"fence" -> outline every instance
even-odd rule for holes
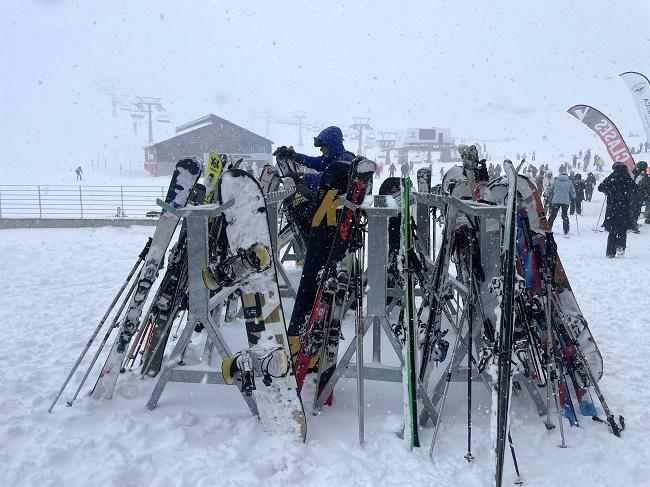
[[[158,216],[160,209],[156,204],[156,198],[165,198],[167,187],[160,186],[97,186],[75,185],[0,185],[0,218],[68,218],[75,219],[124,218],[139,219]]]

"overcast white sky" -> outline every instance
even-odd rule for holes
[[[298,109],[327,124],[349,125],[353,116],[369,116],[375,129],[399,130],[415,126],[450,126],[455,134],[486,138],[518,137],[533,144],[545,134],[562,144],[575,140],[578,145],[595,142],[588,130],[564,112],[572,105],[585,102],[603,110],[617,123],[623,134],[643,131],[632,100],[618,74],[628,70],[650,73],[650,37],[647,26],[650,2],[646,1],[419,1],[336,2],[244,1],[139,1],[3,0],[0,4],[0,132],[2,136],[2,167],[10,160],[26,163],[45,156],[54,165],[86,160],[99,150],[123,146],[116,154],[146,141],[144,130],[134,142],[127,117],[111,119],[109,99],[96,90],[95,80],[114,78],[129,95],[161,96],[175,125],[211,112],[263,133],[262,121],[251,127],[251,112],[271,110],[282,116]],[[271,137],[278,143],[295,143]]]

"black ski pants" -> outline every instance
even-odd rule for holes
[[[585,196],[587,201],[591,201],[592,199],[593,191],[593,187],[594,186],[590,187],[589,186],[585,188]]]
[[[570,228],[569,219],[568,213],[569,205],[563,204],[552,204],[550,208],[549,221],[549,225],[551,232],[552,230],[554,221],[557,216],[559,210],[561,209],[561,215],[563,222],[563,230],[565,235],[568,234]]]
[[[582,214],[582,200],[572,200],[570,206],[570,214],[572,215],[577,212],[578,216]]]
[[[616,249],[626,249],[626,243],[627,231],[625,226],[609,228],[609,233],[607,242],[606,255],[612,257],[616,255]]]

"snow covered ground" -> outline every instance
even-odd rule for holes
[[[73,408],[64,407],[81,376],[87,359],[52,414],[46,413],[50,402],[130,268],[152,228],[0,230],[0,275],[4,279],[0,300],[0,356],[3,360],[0,372],[0,486],[91,485],[304,486],[429,485],[490,486],[492,464],[488,430],[490,397],[477,383],[475,390],[473,465],[466,462],[466,399],[463,385],[452,385],[433,461],[427,458],[433,428],[421,429],[423,447],[408,453],[396,434],[401,428],[401,385],[370,382],[366,388],[366,445],[357,446],[356,385],[353,380],[342,380],[335,391],[335,404],[317,416],[308,414],[308,440],[304,445],[289,438],[268,436],[251,416],[235,388],[225,386],[169,384],[154,412],[144,407],[155,381],[130,373],[120,378],[114,400],[95,403],[82,393]],[[601,208],[602,194],[596,193],[594,202],[586,202],[578,236],[573,216],[571,237],[558,240],[560,254],[580,305],[604,356],[605,374],[600,384],[613,412],[625,415],[627,428],[619,440],[604,426],[585,419],[579,428],[567,428],[568,450],[559,449],[559,431],[547,431],[525,393],[514,399],[511,429],[526,486],[571,485],[575,487],[650,485],[650,468],[646,459],[650,441],[650,426],[644,415],[650,396],[646,371],[648,364],[646,345],[650,340],[646,293],[650,225],[642,225],[642,235],[629,234],[626,257],[609,260],[604,257],[607,234],[592,231]],[[227,340],[243,345],[245,336],[242,322],[224,325]],[[506,485],[514,479],[511,461],[507,455]],[[196,335],[191,354],[199,353],[201,336]],[[387,362],[397,363],[388,348],[383,349]],[[85,389],[91,387],[97,374],[93,371]],[[307,395],[305,406],[310,412],[311,395]]]

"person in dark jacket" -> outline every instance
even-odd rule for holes
[[[561,172],[551,186],[547,190],[546,195],[551,203],[548,223],[551,231],[553,226],[554,221],[560,209],[562,215],[564,236],[568,235],[570,228],[568,213],[569,206],[576,197],[576,192],[573,184],[565,172]]]
[[[277,149],[273,155],[283,157],[294,160],[297,164],[317,171],[317,174],[304,174],[304,180],[307,186],[313,191],[317,190],[321,174],[327,166],[336,161],[352,161],[356,155],[346,150],[343,144],[344,139],[341,129],[336,126],[330,126],[321,131],[314,139],[314,146],[320,148],[322,156],[309,156],[300,153],[296,153],[293,147],[287,147],[283,146]]]
[[[609,232],[607,243],[606,254],[607,258],[613,258],[617,255],[623,255],[626,247],[626,242],[627,230],[632,229],[632,223],[630,217],[630,207],[631,199],[637,189],[635,184],[630,175],[627,167],[623,163],[618,163],[614,165],[612,174],[605,178],[602,183],[598,186],[598,190],[607,196],[605,218],[602,226]]]
[[[589,172],[585,181],[585,197],[586,201],[591,201],[592,199],[593,192],[594,188],[596,185],[596,180],[592,172]]]
[[[585,198],[585,191],[586,185],[584,180],[582,180],[580,173],[576,173],[572,181],[575,189],[575,198],[571,201],[570,208],[570,214],[572,215],[576,213],[581,216],[582,212],[582,202]]]
[[[646,173],[648,165],[645,161],[639,161],[636,165],[635,169],[632,174],[637,190],[631,201],[631,213],[632,223],[634,227],[633,231],[636,233],[640,233],[638,223],[638,218],[642,211],[642,208],[648,198],[648,176]]]
[[[396,169],[395,164],[391,162],[390,166],[389,167],[389,175],[390,177],[394,177]]]

